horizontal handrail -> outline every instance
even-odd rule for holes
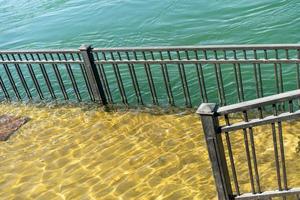
[[[267,105],[272,105],[272,104],[281,102],[288,101],[293,99],[300,98],[300,89],[296,90],[295,90],[279,94],[269,96],[261,98],[243,102],[231,105],[220,107],[217,111],[218,114],[221,115],[249,110],[250,109],[261,107]]]
[[[188,60],[184,59],[178,60],[180,59],[164,60],[155,59],[153,60],[146,60],[140,59],[142,60],[105,60],[95,61],[95,63],[100,64],[163,64],[201,64],[251,64],[272,63],[270,64],[279,63],[290,63],[295,64],[300,63],[300,59],[201,59],[195,60],[197,59],[192,59]]]
[[[93,51],[97,52],[102,51],[109,51],[107,52],[114,51],[160,51],[158,50],[166,51],[170,51],[199,50],[256,50],[289,49],[300,49],[300,44],[246,44],[248,45],[242,44],[244,45],[216,45],[182,46],[163,46],[155,47],[151,46],[147,47],[123,47],[101,48],[93,48]],[[43,49],[41,50],[37,49],[35,50],[0,50],[0,53],[8,54],[21,53],[75,53],[80,51],[77,49]]]
[[[0,60],[0,64],[54,64],[52,63],[61,64],[82,64],[85,62],[78,60],[9,60],[11,61],[5,60],[6,61]]]
[[[253,119],[247,122],[240,122],[232,124],[233,125],[225,126],[221,127],[221,132],[229,132],[243,129],[253,127],[269,124],[277,122],[285,121],[289,120],[298,119],[300,116],[300,110],[293,113],[289,113],[289,112],[282,113],[276,116],[272,115],[273,116],[268,116],[262,119]]]
[[[300,63],[300,59],[261,59],[253,60],[255,59],[241,60],[235,60],[231,59],[225,60],[221,59],[217,60],[213,59],[207,60],[203,59],[197,60],[190,59],[192,60],[107,60],[95,61],[96,64],[236,64],[241,63],[246,64],[267,63],[275,64],[276,63]],[[82,61],[78,60],[0,60],[0,64],[22,64],[37,63],[35,64],[43,63],[45,64],[54,62],[63,64],[66,63],[82,63]]]
[[[25,54],[36,53],[34,54],[38,53],[42,54],[44,53],[48,54],[46,53],[80,53],[80,50],[76,49],[44,49],[40,50],[36,49],[37,50],[0,50],[0,54],[22,54],[27,53]]]
[[[300,44],[262,44],[264,45],[258,44],[250,44],[244,45],[211,45],[191,46],[171,46],[151,47],[125,47],[105,48],[94,48],[94,51],[149,51],[154,50],[158,51],[161,50],[165,51],[188,50],[256,50],[262,50],[267,49],[265,50],[272,49],[298,49],[300,48]]]

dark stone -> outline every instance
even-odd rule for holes
[[[10,136],[14,133],[24,124],[29,121],[29,118],[27,117],[17,117],[9,115],[1,115],[0,118],[0,141],[4,141],[8,140]]]

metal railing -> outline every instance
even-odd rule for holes
[[[105,98],[101,89],[101,83],[97,72],[94,63],[90,62],[92,59],[91,48],[88,46],[83,46],[78,50],[42,50],[20,51],[0,51],[0,63],[3,67],[0,72],[0,85],[5,99],[10,100],[14,99],[21,100],[39,98],[40,100],[49,99],[53,100],[62,99],[66,100],[75,99],[81,101],[88,96],[90,100],[104,104],[106,104]],[[6,85],[4,79],[6,79]]]
[[[287,174],[287,167],[296,167],[294,166],[287,166],[284,146],[283,123],[290,123],[291,120],[295,120],[300,118],[300,111],[298,102],[300,98],[300,89],[288,92],[270,96],[235,104],[218,108],[217,104],[211,103],[202,103],[197,112],[201,117],[202,125],[204,132],[219,199],[221,200],[238,199],[271,199],[274,197],[280,197],[283,199],[300,199],[300,188],[288,183],[289,177],[297,176],[297,174]],[[273,153],[274,159],[269,163],[274,163],[275,167],[273,168],[269,165],[268,172],[260,170],[263,164],[257,157],[258,155],[262,156],[267,151],[266,146],[269,140],[263,141],[261,136],[259,140],[264,146],[258,150],[257,146],[257,136],[256,128],[264,126],[262,135],[269,134],[272,139]],[[276,188],[271,188],[272,183],[269,180],[268,185],[263,185],[261,179],[263,173],[265,178],[276,174]],[[243,136],[238,140],[232,141],[233,137]],[[240,152],[238,160],[233,159],[235,155],[237,159],[237,151]],[[231,147],[235,144],[238,144],[235,150]],[[249,185],[241,190],[241,185]],[[242,174],[241,171],[242,167],[246,168]],[[241,155],[245,155],[245,159],[241,159]],[[226,164],[229,159],[230,165]],[[241,147],[244,142],[244,149]],[[250,177],[247,181],[245,177]],[[239,167],[236,166],[238,161]]]
[[[227,105],[300,88],[300,45],[237,45],[162,47],[125,48],[92,48],[86,45],[77,50],[46,50],[14,51],[0,51],[0,83],[1,87],[0,98],[9,100],[16,99],[22,100],[29,99],[37,99],[48,100],[57,99],[61,100],[96,101],[105,104],[143,105],[180,106],[193,107],[203,102],[217,102],[221,105]]]

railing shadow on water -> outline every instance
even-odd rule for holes
[[[202,102],[217,102],[222,106],[296,89],[300,88],[300,45],[292,44],[280,45],[227,45],[160,47],[97,48],[93,48],[88,45],[82,45],[79,49],[63,50],[12,50],[0,51],[0,99],[13,101],[18,100],[25,101],[29,100],[62,101],[94,102],[104,105],[149,106],[174,107],[194,108]]]
[[[295,183],[299,178],[297,173],[288,174],[286,162],[287,158],[285,152],[285,148],[287,145],[284,141],[284,131],[283,127],[294,120],[300,120],[300,108],[299,104],[300,94],[300,90],[292,91],[226,106],[220,107],[213,103],[202,103],[197,112],[201,117],[202,125],[206,140],[219,199],[225,200],[234,199],[269,199],[281,197],[283,199],[300,199],[300,182]],[[266,169],[263,161],[267,155],[269,164],[273,163]],[[273,153],[266,155],[267,148],[269,143],[272,143],[269,148],[273,149]],[[266,179],[272,177],[274,182],[262,183],[262,178]],[[246,154],[246,159],[242,159],[242,154]],[[294,165],[289,167],[293,169],[298,166]],[[241,168],[248,168],[242,172]],[[275,156],[270,160],[269,156]],[[262,131],[257,129],[262,127]],[[299,130],[295,130],[297,135]],[[275,168],[271,167],[274,163]],[[243,177],[242,174],[248,174]],[[237,147],[233,150],[233,146]]]

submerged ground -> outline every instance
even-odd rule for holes
[[[154,114],[137,111],[123,112],[105,112],[98,108],[69,106],[40,106],[13,104],[0,104],[0,114],[13,114],[19,116],[27,116],[32,119],[6,142],[0,142],[0,199],[160,199],[215,199],[215,189],[214,184],[200,122],[196,114]],[[264,190],[276,185],[276,174],[274,168],[271,132],[261,128],[255,130],[257,152],[260,152],[258,157],[259,169]],[[285,125],[284,133],[288,173],[294,175],[289,177],[289,184],[300,186],[299,174],[300,170],[299,155],[296,151],[297,143],[297,131],[300,127],[300,123],[293,122]],[[238,173],[244,192],[249,188],[245,156],[241,134],[237,133],[233,140],[233,148],[238,157],[236,165],[241,169]]]

